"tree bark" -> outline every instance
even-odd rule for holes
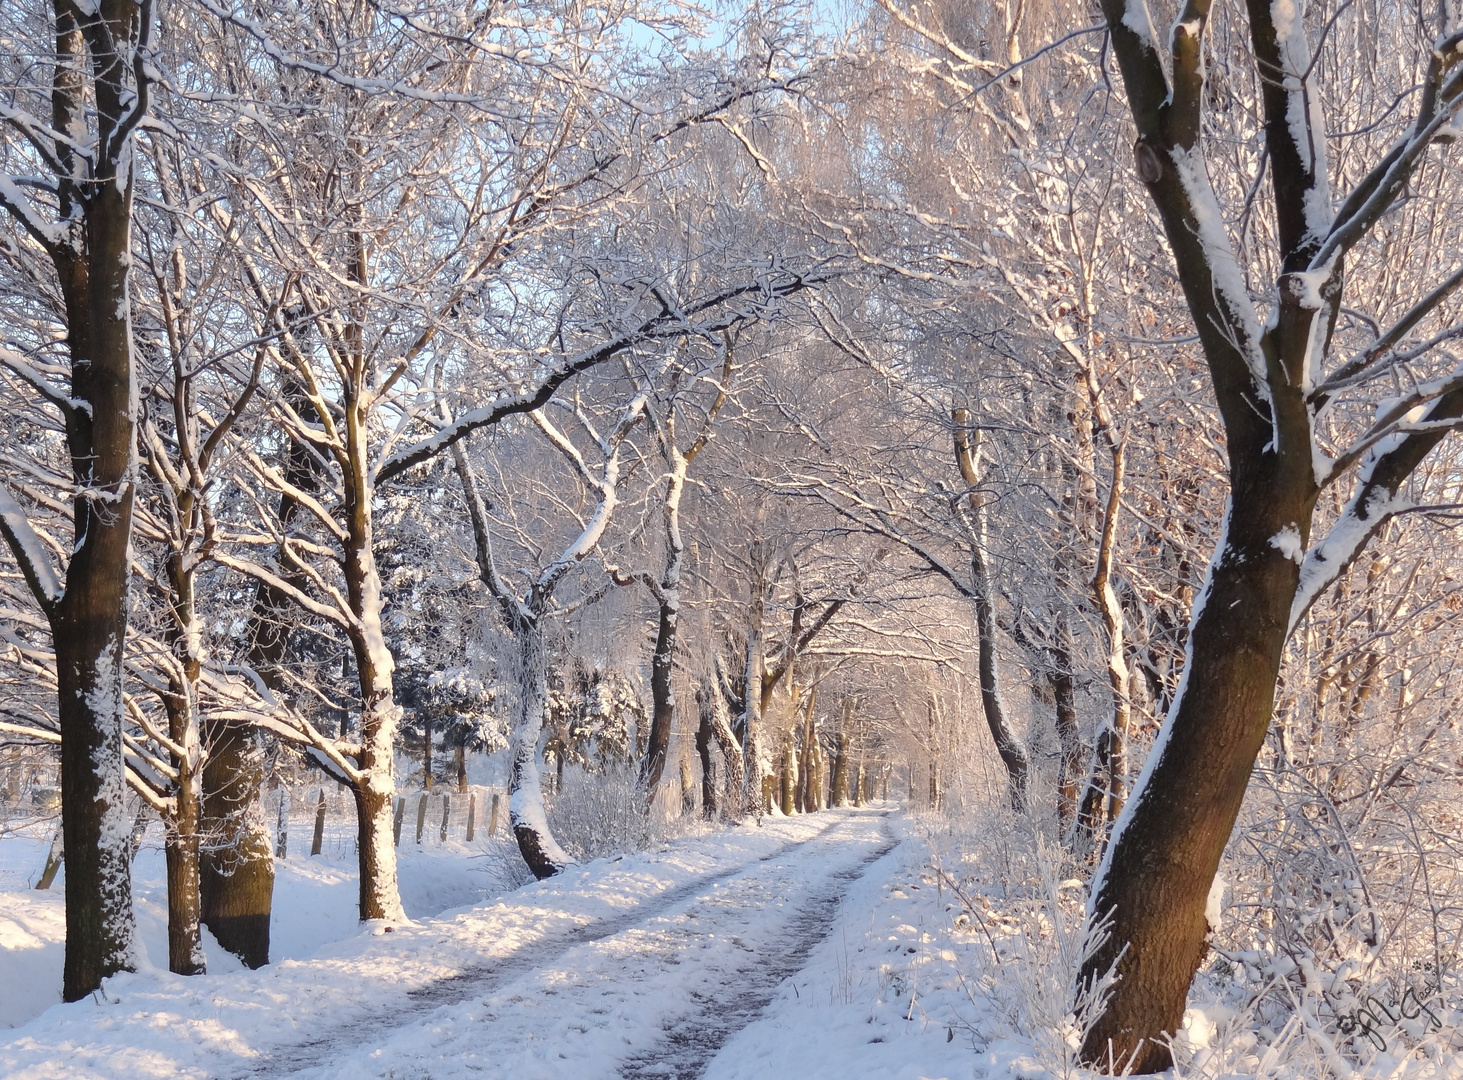
[[[766,664],[763,621],[765,610],[765,549],[763,540],[755,539],[751,548],[750,601],[747,619],[747,638],[745,648],[743,718],[744,789],[741,798],[741,808],[744,813],[764,814],[770,810],[773,773],[763,731],[763,687]]]
[[[549,829],[542,788],[542,753],[540,745],[547,705],[547,662],[540,628],[536,621],[519,619],[515,627],[518,649],[517,695],[511,753],[509,820],[525,862],[536,878],[543,879],[560,872],[573,861],[557,844]]]
[[[796,795],[799,782],[799,776],[795,732],[789,732],[782,754],[780,805],[785,816],[791,816],[798,811]]]
[[[835,753],[830,798],[831,805],[835,807],[843,807],[848,805],[849,795],[848,769],[849,765],[849,738],[846,732],[840,731],[835,734]]]
[[[234,725],[218,724],[205,734],[211,747],[202,775],[202,816],[209,824],[208,842],[201,853],[199,886],[201,917],[222,947],[238,956],[248,968],[256,969],[268,963],[273,879],[273,862],[267,831],[256,821],[258,797],[263,785],[264,772],[260,740],[253,734]]]
[[[678,626],[680,551],[674,549],[669,556],[659,598],[657,635],[651,659],[651,682],[652,700],[651,723],[640,773],[639,784],[648,811],[661,780],[669,751],[676,704],[672,678]]]
[[[107,976],[132,966],[134,933],[123,751],[123,655],[127,636],[138,409],[130,289],[134,130],[148,110],[148,85],[136,53],[149,46],[152,6],[127,0],[103,0],[91,9],[59,1],[54,6],[55,59],[51,84],[52,128],[60,133],[49,149],[57,223],[40,227],[45,212],[12,185],[0,194],[0,202],[52,261],[62,301],[70,366],[70,394],[62,410],[75,490],[72,509],[75,544],[61,585],[42,542],[6,492],[0,528],[51,627],[57,672],[67,929],[62,994],[70,1002],[91,994]]]
[[[1060,617],[1057,626],[1051,680],[1055,710],[1055,724],[1060,750],[1058,778],[1058,821],[1064,835],[1070,834],[1076,821],[1081,781],[1088,756],[1081,738],[1076,702],[1076,683],[1072,663],[1072,640],[1070,624],[1065,617]]]
[[[725,774],[721,804],[724,813],[733,817],[740,816],[745,783],[743,748],[738,742],[729,717],[726,699],[720,687],[709,678],[703,683],[702,698],[705,718],[709,721],[725,767]]]
[[[703,685],[696,693],[698,708],[698,725],[696,737],[696,746],[702,772],[702,785],[701,804],[703,816],[709,819],[716,817],[719,802],[715,760],[712,750],[715,739],[714,727],[710,712],[710,704],[707,700],[708,695],[717,693],[716,688]]]
[[[980,692],[985,719],[1007,773],[1009,799],[1014,810],[1019,814],[1026,810],[1030,765],[1026,748],[1012,729],[1001,695],[996,618],[985,550],[986,532],[983,500],[979,492],[979,455],[978,432],[972,427],[969,411],[958,407],[952,412],[956,457],[966,486],[966,511],[971,539],[972,586],[976,611]]]
[[[1109,1039],[1119,1060],[1132,1052],[1138,1072],[1168,1068],[1168,1050],[1152,1040],[1160,1032],[1177,1032],[1192,978],[1206,950],[1205,904],[1268,727],[1299,567],[1268,542],[1283,526],[1276,518],[1309,517],[1308,506],[1274,498],[1259,512],[1233,512],[1192,627],[1184,683],[1147,781],[1113,836],[1107,861],[1096,882],[1092,912],[1113,919],[1108,941],[1082,969],[1087,979],[1116,964],[1126,992],[1115,994],[1083,1045],[1089,1060],[1106,1060]]]
[[[203,974],[205,970],[200,928],[201,906],[199,875],[199,826],[201,814],[202,782],[200,763],[200,734],[196,714],[196,685],[186,686],[175,677],[170,688],[169,717],[169,736],[185,753],[172,755],[172,763],[178,774],[174,792],[174,811],[166,825],[165,853],[168,905],[169,971],[181,975]]]
[[[395,792],[393,771],[395,739],[401,711],[394,702],[394,660],[386,645],[381,619],[383,601],[374,548],[373,487],[370,476],[372,467],[368,440],[370,387],[357,386],[345,409],[346,462],[350,471],[345,484],[345,532],[343,568],[349,609],[355,616],[355,626],[349,634],[356,664],[362,713],[360,747],[355,757],[360,776],[352,785],[357,810],[360,920],[403,920],[392,831],[392,809]],[[366,276],[362,267],[354,275],[364,283]]]

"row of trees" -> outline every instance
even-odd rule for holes
[[[1454,507],[1460,224],[1446,153],[1463,98],[1459,28],[1446,10],[1403,19],[1375,3],[1184,11],[1163,43],[1138,4],[1115,2],[1089,27],[1064,5],[881,2],[856,16],[837,50],[792,10],[764,10],[735,23],[641,2],[604,10],[419,8],[411,14],[330,1],[266,15],[226,6],[63,0],[8,10],[6,77],[3,394],[12,461],[0,489],[6,662],[18,688],[0,728],[60,748],[66,859],[68,1000],[131,963],[128,789],[167,821],[172,970],[201,971],[200,921],[253,965],[267,961],[272,857],[256,808],[271,754],[300,754],[351,790],[357,810],[362,919],[401,917],[390,823],[403,718],[417,746],[448,724],[458,745],[509,751],[511,824],[528,866],[543,877],[571,861],[549,828],[543,768],[633,755],[638,800],[651,809],[671,763],[698,759],[708,812],[798,812],[856,796],[896,764],[929,804],[979,788],[1050,822],[1093,875],[1091,915],[1111,928],[1080,978],[1121,975],[1084,1055],[1159,1070],[1209,941],[1206,901],[1237,820],[1268,844],[1321,803],[1346,835],[1346,800],[1400,799],[1422,772],[1451,784],[1448,670],[1422,675],[1421,656],[1452,655],[1450,570],[1423,555]],[[1255,764],[1285,813],[1245,812]],[[605,719],[646,687],[637,741]],[[1370,567],[1317,606],[1359,558]]]

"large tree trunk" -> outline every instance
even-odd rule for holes
[[[1091,1031],[1083,1048],[1089,1060],[1106,1060],[1109,1039],[1119,1060],[1135,1052],[1137,1072],[1158,1071],[1168,1066],[1168,1050],[1152,1040],[1156,1032],[1178,1032],[1190,983],[1206,950],[1205,903],[1248,785],[1251,770],[1267,730],[1300,567],[1268,541],[1298,517],[1308,527],[1311,508],[1305,502],[1269,497],[1257,509],[1234,510],[1211,568],[1211,582],[1198,602],[1189,641],[1183,687],[1126,816],[1117,825],[1095,885],[1092,913],[1113,919],[1107,942],[1084,967],[1084,979],[1103,972],[1116,961],[1122,987]]]
[[[96,111],[91,182],[78,191],[73,179],[88,172],[71,145],[56,148],[62,165],[75,173],[61,179],[58,210],[69,234],[52,249],[66,311],[72,399],[85,404],[67,414],[67,442],[78,493],[72,503],[76,546],[67,569],[64,592],[48,606],[57,666],[67,926],[62,995],[68,1002],[90,995],[107,975],[132,966],[134,932],[122,739],[124,651],[128,621],[137,403],[130,307],[132,176],[130,136],[118,127],[131,108],[132,90],[122,82],[131,72],[127,32],[136,33],[136,7],[115,2],[101,4],[99,16],[116,30],[105,34],[95,22],[84,30],[72,5],[56,6],[57,52],[54,101],[56,129],[84,141],[88,134],[88,111]],[[111,144],[115,133],[121,136],[111,159],[97,148]],[[89,104],[85,84],[87,70],[96,72]]]
[[[126,627],[125,610],[120,603],[109,613],[104,590],[91,598],[101,610],[59,616],[53,624],[58,678],[61,755],[62,816],[67,930],[62,993],[66,1001],[79,1000],[98,988],[105,977],[133,965],[133,918],[128,837],[131,823],[124,804],[125,790],[122,751],[122,642]],[[74,573],[74,561],[67,596],[110,575]],[[115,569],[122,580],[126,580],[125,557]]]
[[[219,723],[205,733],[210,747],[202,777],[202,818],[207,824],[206,841],[199,859],[200,916],[223,948],[238,956],[247,967],[256,969],[268,963],[274,870],[268,829],[261,812],[261,795],[265,772],[261,739],[246,728]]]
[[[573,861],[558,845],[549,828],[542,790],[542,760],[540,746],[547,706],[547,663],[541,629],[537,623],[520,618],[513,629],[518,640],[517,700],[515,704],[515,723],[512,737],[509,817],[522,856],[536,878],[542,879],[560,872]]]

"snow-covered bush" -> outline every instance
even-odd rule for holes
[[[1211,951],[1191,993],[1182,1028],[1173,1038],[1174,1080],[1426,1080],[1463,1077],[1463,990],[1456,972],[1457,879],[1444,852],[1422,848],[1420,828],[1410,847],[1382,821],[1352,820],[1294,774],[1266,768],[1257,775],[1249,806],[1223,864],[1210,907]],[[971,1012],[960,1019],[979,1047],[999,1049],[1022,1077],[1093,1076],[1078,1063],[1078,1048],[1106,987],[1074,995],[1075,975],[1094,942],[1084,925],[1089,867],[1073,860],[1057,840],[1052,823],[1011,814],[993,800],[983,809],[972,803],[919,819],[930,848],[929,883],[950,893],[948,942],[968,946],[964,984]]]
[[[1075,991],[1080,966],[1101,942],[1102,926],[1093,933],[1084,920],[1085,888],[1068,853],[1055,842],[1047,824],[1032,817],[1012,815],[993,800],[983,808],[972,803],[957,814],[928,815],[920,823],[930,847],[929,872],[936,886],[949,894],[950,934],[956,941],[976,942],[975,960],[963,977],[972,1012],[964,1024],[987,1047],[1004,1044],[1009,1055],[1024,1047],[1023,1068],[1066,1079],[1081,1074],[1077,1055],[1087,1028],[1101,1008],[1111,984],[1107,978]]]
[[[549,822],[557,840],[574,858],[584,861],[629,851],[639,850],[707,827],[699,813],[680,813],[680,794],[672,774],[668,769],[669,782],[662,785],[654,806],[647,814],[634,767],[616,762],[599,771],[586,771],[572,766],[564,771],[562,787],[548,799]]]

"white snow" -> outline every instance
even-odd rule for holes
[[[1325,149],[1325,122],[1319,94],[1312,92],[1308,73],[1313,65],[1304,27],[1304,0],[1272,0],[1271,14],[1284,68],[1283,81],[1288,94],[1286,113],[1288,130],[1300,156],[1302,165],[1315,177],[1305,196],[1304,211],[1308,238],[1318,242],[1328,234],[1332,220],[1327,163]],[[1317,271],[1327,278],[1332,268],[1328,265]]]
[[[935,943],[936,896],[899,890],[902,905],[891,902],[891,876],[908,876],[923,857],[919,843],[894,844],[881,812],[832,811],[720,830],[652,852],[590,863],[480,905],[428,917],[414,903],[413,880],[424,864],[403,836],[403,899],[418,921],[409,925],[361,929],[355,922],[353,861],[344,842],[334,858],[293,856],[279,865],[273,963],[257,972],[243,971],[206,940],[211,974],[189,979],[166,974],[161,852],[144,850],[137,861],[141,938],[149,960],[138,973],[115,976],[94,999],[47,1008],[0,1044],[0,1075],[19,1078],[224,1077],[248,1073],[323,1076],[422,1076],[610,1077],[664,1055],[667,1030],[698,1027],[709,1012],[749,1026],[708,1057],[707,1077],[757,1076],[756,1062],[800,1060],[799,1075],[851,1077],[968,1077],[976,1058],[954,1012],[963,996],[954,954]],[[51,980],[50,1000],[59,988],[60,888],[6,906],[0,941],[6,975],[23,962],[31,987]],[[7,838],[1,846],[13,863],[43,859],[43,840]],[[780,956],[793,977],[764,970],[763,958]],[[18,897],[26,886],[12,873],[3,885]]]
[[[1137,35],[1146,48],[1156,48],[1156,35],[1152,24],[1150,11],[1145,0],[1126,0],[1122,24]]]
[[[1287,526],[1270,538],[1270,545],[1280,551],[1284,556],[1300,565],[1304,563],[1305,548],[1297,526],[1293,524]]]
[[[1290,629],[1292,633],[1311,605],[1348,567],[1380,524],[1403,509],[1406,504],[1402,496],[1391,496],[1385,490],[1369,491],[1368,485],[1379,454],[1385,451],[1380,445],[1370,451],[1359,475],[1355,494],[1322,540],[1311,548],[1302,562],[1300,578],[1290,613]]]
[[[1222,918],[1224,894],[1227,887],[1227,883],[1221,874],[1216,874],[1212,883],[1206,900],[1205,913],[1206,924],[1211,932],[1216,933],[1222,929]]]
[[[0,484],[0,523],[17,558],[23,558],[31,570],[43,598],[50,603],[59,602],[65,589],[51,561],[49,553],[24,512],[4,486]]]
[[[1178,176],[1187,194],[1196,221],[1198,236],[1205,249],[1215,292],[1238,326],[1239,336],[1236,346],[1241,350],[1258,395],[1267,402],[1271,400],[1266,362],[1260,346],[1261,327],[1246,285],[1244,274],[1234,253],[1219,205],[1208,177],[1202,149],[1198,147],[1191,150],[1175,147],[1170,152]]]

